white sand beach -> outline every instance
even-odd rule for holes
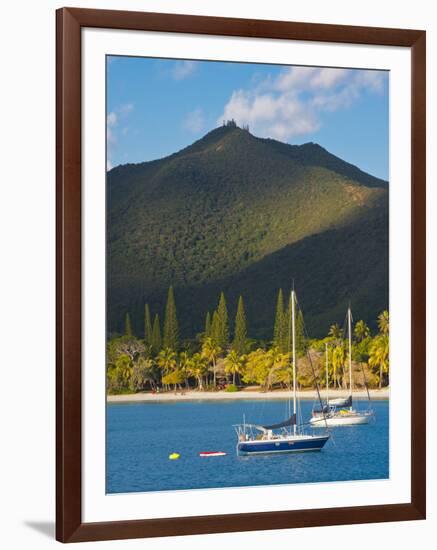
[[[166,392],[156,393],[141,393],[117,395],[107,395],[107,402],[146,402],[176,401],[209,400],[246,399],[287,399],[291,396],[291,392],[281,390],[265,392],[247,389],[237,392],[231,392],[221,391],[213,392],[191,391]],[[381,390],[370,390],[371,399],[388,399],[390,391],[388,387]],[[318,393],[314,390],[299,391],[297,396],[301,399],[315,399]],[[348,390],[330,390],[329,397],[332,399],[339,397],[348,397]],[[367,399],[367,393],[364,389],[353,392],[355,398]],[[320,394],[323,399],[327,393],[321,390]]]

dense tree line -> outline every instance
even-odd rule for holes
[[[291,387],[291,300],[285,304],[283,290],[279,289],[276,305],[275,321],[270,343],[249,339],[243,296],[239,296],[236,314],[231,330],[225,294],[221,292],[215,311],[206,313],[204,331],[191,340],[180,340],[174,289],[169,287],[163,323],[156,312],[153,318],[148,304],[144,307],[144,332],[141,338],[133,333],[130,315],[126,312],[124,333],[110,339],[107,345],[107,372],[108,392],[115,393],[196,388],[200,390],[216,390],[225,387],[230,391],[236,391],[244,385],[255,384],[266,390],[276,387]],[[324,385],[326,376],[324,356],[328,355],[328,375],[330,386],[334,388],[345,388],[348,381],[348,348],[343,328],[336,324],[332,324],[325,338],[317,340],[307,338],[302,312],[298,309],[296,320],[296,341],[298,384],[300,388],[314,387],[314,372],[319,383]],[[355,385],[362,387],[364,383],[381,388],[389,383],[389,311],[383,311],[377,319],[378,331],[374,336],[365,322],[361,320],[355,323],[353,336],[352,355]]]

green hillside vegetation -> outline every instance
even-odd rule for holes
[[[192,340],[203,331],[206,313],[215,311],[219,294],[225,292],[232,331],[239,297],[243,295],[247,336],[252,339],[269,341],[272,337],[277,292],[279,288],[289,288],[293,278],[299,291],[308,329],[312,336],[321,337],[332,323],[341,321],[349,300],[355,312],[374,329],[377,314],[388,307],[388,184],[363,172],[312,143],[299,146],[287,145],[273,140],[257,138],[232,123],[214,130],[184,150],[161,160],[113,168],[108,174],[107,258],[108,330],[110,336],[123,333],[125,316],[129,312],[132,333],[138,336],[154,330],[149,311],[149,329],[144,319],[144,307],[147,302],[151,312],[163,319],[168,288],[173,287],[178,310],[177,338]],[[165,339],[167,334],[164,325],[160,328]]]

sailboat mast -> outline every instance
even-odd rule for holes
[[[328,344],[326,341],[325,346],[325,355],[326,375],[326,403],[328,406],[329,399],[329,395],[328,397],[329,391],[329,382],[328,363]]]
[[[349,306],[348,311],[348,327],[349,349],[349,378],[350,394],[352,395],[353,388],[352,387],[352,343],[351,322],[351,310]]]
[[[293,426],[294,432],[294,436],[296,433],[296,423],[297,419],[296,415],[297,413],[296,392],[296,360],[295,337],[295,292],[293,289],[291,294],[292,308],[292,351],[293,373],[293,412],[295,421]]]

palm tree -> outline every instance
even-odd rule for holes
[[[362,320],[359,320],[355,325],[354,331],[354,335],[357,342],[361,342],[370,335],[370,330],[366,323]]]
[[[173,384],[174,388],[175,393],[176,392],[179,385],[179,389],[184,379],[184,374],[181,370],[176,368],[176,369],[169,373],[164,376],[162,380],[164,384],[169,385]]]
[[[333,372],[333,376],[334,384],[338,389],[339,383],[338,370],[343,367],[345,362],[346,356],[344,346],[340,344],[335,346],[332,351],[332,356],[331,360]]]
[[[389,369],[389,339],[387,334],[381,334],[374,338],[371,344],[369,352],[369,365],[375,367],[379,367],[379,390],[382,386],[383,373],[388,373]]]
[[[228,354],[224,360],[225,372],[232,374],[233,378],[233,384],[236,385],[236,374],[241,374],[244,366],[244,362],[245,358],[244,355],[239,355],[236,350],[231,350]]]
[[[389,312],[385,309],[383,312],[379,314],[377,322],[378,323],[378,327],[382,335],[388,335],[389,333]]]
[[[188,381],[189,373],[190,369],[191,359],[189,355],[186,351],[184,351],[179,354],[179,364],[180,370],[184,377],[185,383],[187,390],[189,386]]]
[[[289,353],[281,353],[278,348],[273,348],[266,352],[268,357],[271,361],[271,366],[269,374],[268,385],[268,389],[274,381],[285,382],[290,388],[291,382],[291,364],[290,366],[291,354]]]
[[[272,384],[276,381],[284,382],[290,385],[290,353],[280,353],[279,348],[275,347],[268,350],[265,350],[260,348],[248,354],[246,358],[244,375],[243,380],[246,382],[255,382],[264,388],[264,391],[268,391]]]
[[[195,353],[191,358],[189,364],[189,374],[193,376],[197,379],[199,388],[201,392],[203,389],[203,376],[205,375],[207,368],[207,363],[205,358],[199,353]]]
[[[122,355],[116,360],[116,365],[117,373],[123,385],[128,385],[131,379],[133,370],[132,363],[128,355]]]
[[[243,378],[244,381],[249,383],[254,382],[265,388],[268,386],[268,379],[272,363],[265,350],[261,348],[258,348],[247,355],[246,362],[246,366]]]
[[[167,348],[159,352],[157,359],[157,363],[160,369],[162,374],[167,375],[175,370],[177,364],[176,361],[176,356],[175,352]]]
[[[207,337],[203,343],[201,352],[201,356],[206,359],[210,363],[212,363],[213,367],[213,380],[214,388],[216,385],[216,362],[218,356],[222,351],[219,345],[211,337]]]
[[[333,340],[338,341],[343,338],[343,331],[338,324],[339,323],[335,323],[330,326],[328,334]]]

